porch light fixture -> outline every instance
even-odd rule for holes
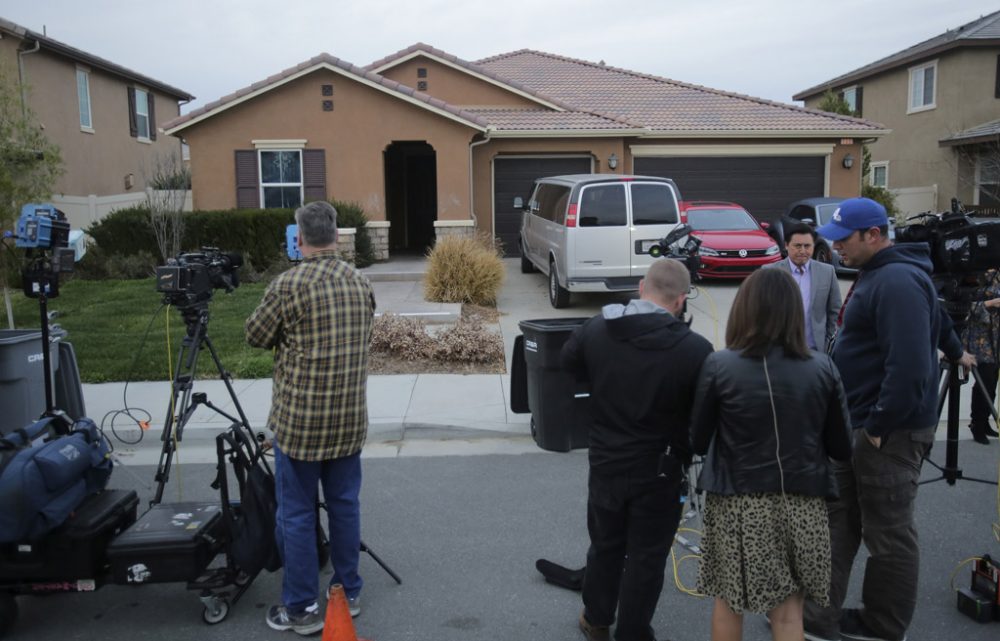
[[[618,158],[616,154],[612,153],[609,157],[607,161],[607,165],[609,169],[614,170],[618,167]]]
[[[849,153],[844,156],[842,160],[842,166],[846,169],[852,169],[854,162],[854,157]]]

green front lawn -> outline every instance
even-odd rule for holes
[[[49,310],[60,312],[55,322],[68,332],[67,340],[75,347],[82,381],[92,383],[122,381],[170,380],[170,365],[176,370],[177,351],[185,334],[184,322],[174,307],[162,307],[161,295],[156,292],[153,278],[135,281],[92,281],[76,280],[60,285],[60,296],[49,301]],[[208,307],[210,314],[208,333],[219,354],[223,366],[237,378],[268,378],[272,372],[272,356],[270,351],[252,348],[244,340],[244,322],[259,303],[265,287],[264,283],[244,284],[229,295],[218,289]],[[16,328],[21,329],[38,329],[40,325],[38,301],[12,291]],[[217,378],[218,374],[206,348],[198,361],[199,377]],[[167,340],[168,321],[170,333],[169,351]],[[2,315],[2,324],[6,329],[6,317]],[[149,337],[142,342],[148,326]]]

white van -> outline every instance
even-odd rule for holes
[[[593,291],[635,291],[651,263],[656,259],[649,255],[649,249],[679,225],[678,204],[680,194],[673,180],[655,177],[611,174],[584,174],[542,178],[536,181],[531,198],[524,210],[520,234],[521,269],[524,274],[539,269],[548,276],[550,304],[557,309],[568,306],[570,292]],[[521,199],[515,199],[515,207],[522,207]]]

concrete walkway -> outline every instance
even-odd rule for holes
[[[510,411],[510,378],[508,374],[464,375],[438,374],[370,375],[368,394],[370,425],[365,457],[511,453],[538,450],[530,436],[529,415]],[[84,394],[88,415],[122,438],[112,436],[122,461],[137,464],[155,463],[160,446],[159,440],[171,395],[169,382],[129,383],[84,384]],[[540,274],[520,274],[518,259],[505,259],[506,279],[498,298],[499,319],[496,329],[503,337],[508,371],[515,337],[520,333],[519,322],[525,319],[587,317],[598,313],[604,304],[628,300],[629,295],[586,294],[573,296],[570,308],[557,310],[548,305],[546,279]],[[422,280],[426,261],[421,257],[405,257],[364,269],[373,283],[379,312],[418,316],[430,322],[454,322],[460,314],[461,305],[426,302],[423,297]],[[689,304],[694,328],[720,348],[726,321],[738,282],[703,283]],[[202,406],[193,414],[182,436],[181,459],[192,462],[208,462],[214,459],[214,436],[230,424],[226,418]],[[264,430],[271,401],[271,379],[233,381],[233,389],[252,429]],[[193,388],[226,413],[236,413],[231,398],[222,380],[198,380]],[[150,428],[136,447],[122,441],[135,441],[141,433],[135,421],[115,412],[127,406],[139,420],[149,420]],[[971,387],[964,385],[961,396],[962,440],[972,436],[965,427]],[[841,280],[842,289],[848,289],[850,280]],[[939,438],[945,438],[945,426],[942,422]],[[136,411],[143,408],[149,416]]]

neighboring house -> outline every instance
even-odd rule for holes
[[[114,208],[144,200],[148,179],[166,158],[176,156],[179,164],[181,146],[178,139],[161,134],[160,123],[176,118],[180,112],[178,103],[194,99],[188,93],[0,18],[0,63],[11,82],[20,80],[25,89],[22,96],[49,140],[60,148],[65,172],[55,186],[53,202],[66,213],[73,227],[85,227]]]
[[[861,158],[861,143],[886,133],[880,124],[729,93],[527,49],[471,63],[421,43],[361,68],[324,53],[165,124],[165,132],[182,138],[190,147],[194,203],[196,209],[290,206],[321,197],[359,202],[367,212],[380,249],[423,251],[438,235],[480,229],[501,237],[506,253],[516,255],[520,212],[512,208],[515,196],[528,197],[533,180],[546,175],[601,172],[636,173],[673,177],[685,198],[736,200],[760,218],[774,218],[795,199],[821,195],[856,196],[860,187],[860,161],[845,169],[844,157]]]
[[[999,206],[998,191],[1000,180],[1000,12],[996,12],[796,94],[792,99],[805,101],[807,107],[815,107],[828,89],[843,96],[858,115],[884,124],[892,132],[870,146],[872,163],[868,180],[875,185],[887,187],[897,195],[897,202],[905,212],[947,211],[954,196],[969,205]]]

